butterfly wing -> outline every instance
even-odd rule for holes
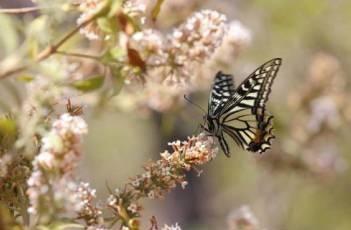
[[[231,75],[223,74],[220,70],[216,75],[214,81],[210,95],[208,103],[208,114],[213,117],[217,115],[229,100],[235,91],[234,85],[233,78]]]
[[[231,97],[221,108],[220,115],[219,113],[220,124],[224,132],[223,137],[230,136],[238,145],[247,150],[261,153],[270,148],[271,143],[270,141],[275,137],[272,133],[272,121],[273,117],[266,112],[265,105],[271,91],[271,87],[282,61],[280,58],[275,58],[265,63],[259,67],[240,84]]]

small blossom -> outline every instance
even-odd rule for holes
[[[140,184],[140,182],[138,178],[134,180],[130,183],[135,187],[138,187]]]
[[[148,198],[153,199],[155,198],[155,193],[156,192],[152,191],[147,194]]]
[[[131,211],[132,213],[136,213],[138,210],[138,206],[136,204],[132,203],[128,206],[127,210]]]
[[[10,154],[7,154],[3,155],[0,159],[0,178],[2,178],[6,177],[6,176],[8,172],[8,168],[12,160],[12,158]]]
[[[88,226],[100,225],[103,222],[102,213],[101,209],[96,206],[93,202],[96,198],[96,191],[95,189],[91,189],[89,183],[85,183],[81,182],[79,187],[77,191],[78,196],[81,201],[81,205],[80,209],[76,211],[78,214],[79,218],[84,219]]]
[[[139,106],[149,108],[158,111],[163,111],[168,110],[182,103],[184,94],[197,90],[202,83],[197,77],[197,72],[201,65],[210,58],[221,44],[227,29],[226,17],[216,11],[208,10],[204,10],[193,14],[185,23],[183,23],[170,34],[164,35],[154,30],[148,29],[133,34],[129,41],[132,47],[136,50],[147,67],[145,72],[140,76],[133,75],[128,77],[128,86],[125,92],[128,99],[133,98],[132,102]],[[136,95],[132,89],[136,86],[131,82],[140,83],[140,78],[146,78],[139,90],[140,93]],[[116,99],[118,105],[125,105],[125,99],[122,97]]]
[[[44,152],[41,154],[37,156],[36,161],[38,165],[46,170],[51,170],[57,167],[57,163],[55,159],[54,155],[48,152]]]
[[[108,205],[113,206],[116,204],[117,200],[115,196],[114,195],[110,195],[107,200]]]
[[[146,6],[143,0],[127,0],[123,2],[122,6],[122,10],[124,13],[130,17],[134,18],[137,22],[138,21],[140,25],[143,25],[145,23],[146,19],[146,14],[145,16],[146,10]]]
[[[221,14],[216,11],[204,10],[196,13],[191,17],[183,24],[173,31],[172,37],[170,39],[173,45],[176,49],[177,60],[181,61],[184,57],[184,55],[188,56],[192,60],[196,60],[201,62],[212,54],[217,47],[221,44],[223,36],[225,32],[226,24],[226,19],[225,15]]]
[[[177,222],[175,225],[169,225],[171,226],[165,225],[163,226],[161,230],[181,230],[181,228],[178,224]]]
[[[142,174],[142,177],[146,179],[150,179],[151,177],[151,173],[149,172],[144,172],[146,173]]]
[[[79,10],[83,13],[78,17],[77,22],[78,26],[87,20],[99,10],[103,3],[103,1],[101,0],[81,0],[79,4]],[[95,22],[91,22],[91,23],[84,27],[80,29],[80,33],[87,37],[90,40],[96,40],[102,37],[102,33]]]

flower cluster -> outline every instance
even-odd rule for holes
[[[210,61],[215,62],[224,67],[227,65],[231,65],[234,57],[235,59],[245,47],[246,48],[251,42],[252,36],[249,30],[239,21],[233,21],[229,23],[228,28],[224,37],[222,45],[215,51],[214,55]]]
[[[170,34],[165,36],[157,31],[149,29],[136,33],[132,37],[131,43],[141,56],[149,68],[148,76],[148,80],[163,82],[166,84],[190,82],[196,66],[208,59],[221,44],[227,27],[225,16],[215,11],[207,10],[203,10],[195,14],[177,28]],[[158,74],[163,73],[162,76]]]
[[[60,119],[53,122],[51,131],[44,137],[42,139],[42,143],[41,150],[38,156],[34,159],[34,164],[47,171],[55,170],[59,170],[61,174],[68,174],[72,172],[76,167],[77,162],[80,156],[80,152],[78,147],[80,143],[82,135],[87,134],[87,125],[84,120],[80,117],[76,116],[72,116],[68,113],[61,115]]]
[[[222,44],[216,49],[214,53],[204,66],[201,67],[198,72],[198,79],[196,83],[199,87],[207,87],[208,82],[211,82],[213,77],[219,69],[230,72],[232,67],[233,63],[243,49],[247,47],[251,42],[252,36],[249,30],[239,21],[233,21],[228,24],[228,28],[223,38]]]
[[[197,9],[198,9],[202,2],[201,0],[169,0],[163,2],[161,11],[160,11],[156,22],[158,27],[163,28],[168,28],[171,26],[180,24],[182,22]]]
[[[145,172],[133,178],[128,186],[122,190],[118,190],[109,196],[108,204],[112,209],[116,216],[121,219],[123,225],[132,229],[138,229],[139,223],[136,218],[140,216],[141,207],[138,203],[141,198],[146,198],[153,199],[162,197],[168,192],[175,188],[178,183],[184,188],[187,183],[185,175],[185,172],[193,169],[197,170],[197,166],[200,166],[208,162],[214,158],[218,151],[217,141],[203,133],[196,137],[191,137],[186,141],[182,142],[178,141],[170,143],[173,150],[171,153],[167,151],[161,153],[161,159],[157,161],[146,164],[144,168]]]
[[[81,200],[82,204],[81,208],[80,209],[77,213],[78,213],[78,218],[83,219],[86,223],[89,226],[93,226],[97,228],[103,228],[103,225],[102,210],[93,203],[96,198],[96,190],[90,188],[89,183],[85,183],[81,182],[77,192],[80,200]]]
[[[73,177],[73,171],[76,167],[80,156],[79,144],[83,135],[87,133],[87,126],[84,120],[80,117],[67,114],[63,114],[59,119],[53,122],[50,132],[42,138],[42,145],[39,153],[33,161],[33,168],[32,173],[27,182],[28,186],[27,193],[30,204],[29,212],[35,214],[41,214],[41,222],[48,222],[53,215],[57,215],[57,211],[79,211],[82,207],[82,203],[78,192],[79,188]]]
[[[208,10],[202,10],[204,11],[197,12],[184,23],[174,30],[169,39],[171,45],[170,50],[170,55],[173,55],[173,60],[176,65],[186,66],[185,65],[188,60],[199,62],[201,63],[212,55],[216,48],[217,48],[221,45],[223,37],[225,33],[227,24],[225,15],[221,14],[216,11]]]
[[[77,20],[77,25],[81,24],[87,20],[95,14],[100,8],[103,5],[104,1],[102,0],[82,0],[78,3],[79,5],[78,10],[82,12],[78,19]],[[93,21],[86,26],[80,29],[80,33],[87,37],[90,40],[96,40],[102,37],[103,36],[103,32],[99,29],[96,22],[94,21]]]
[[[142,107],[158,111],[165,111],[170,110],[183,102],[182,98],[184,94],[191,93],[208,86],[211,78],[213,78],[213,71],[207,71],[204,64],[218,70],[218,64],[222,65],[237,56],[242,48],[246,47],[250,43],[251,37],[250,33],[238,20],[228,23],[225,15],[213,10],[204,10],[196,12],[185,21],[168,34],[164,34],[158,30],[147,27],[145,22],[147,18],[146,3],[142,0],[129,0],[123,2],[119,9],[115,12],[115,18],[110,20],[113,22],[117,21],[121,28],[119,32],[111,28],[112,33],[119,33],[115,40],[116,44],[114,48],[117,52],[107,53],[110,61],[109,65],[114,66],[119,69],[124,80],[123,90],[120,97],[116,98],[113,104],[128,110]],[[96,13],[103,0],[83,0],[79,7],[82,14],[78,20],[80,24]],[[82,28],[81,32],[90,39],[109,38],[98,26],[97,20]]]
[[[158,31],[151,29],[146,29],[133,34],[128,43],[139,55],[143,63],[140,67],[145,66],[145,71],[133,72],[126,77],[126,85],[122,96],[116,99],[116,104],[124,104],[120,101],[130,100],[129,104],[153,109],[159,111],[166,111],[181,103],[184,94],[193,92],[205,86],[207,87],[213,75],[205,74],[201,71],[203,64],[212,59],[213,55],[217,52],[217,57],[221,56],[220,51],[225,49],[227,54],[231,56],[238,54],[240,49],[246,46],[250,40],[250,32],[237,21],[228,24],[225,15],[221,14],[216,11],[208,10],[203,10],[194,14],[185,22],[178,27],[174,29],[172,33],[164,35]],[[139,82],[138,94],[135,94],[135,87]],[[202,75],[206,75],[207,79],[203,81]],[[214,59],[213,63],[219,63]]]
[[[128,21],[127,17],[134,20],[134,21],[141,25],[145,23],[146,18],[145,16],[146,6],[143,1],[137,0],[125,0],[121,5],[120,11],[114,12],[117,14],[111,16],[116,16],[120,17],[122,25],[127,19]],[[99,12],[103,8],[107,1],[101,0],[80,0],[78,4],[79,5],[78,9],[81,13],[77,20],[77,24],[79,25],[83,23]],[[90,40],[107,39],[110,37],[99,27],[98,22],[95,20],[80,29],[80,33]]]
[[[314,173],[321,176],[332,175],[344,171],[346,166],[340,155],[335,143],[336,139],[331,137],[336,135],[342,123],[347,121],[343,115],[343,110],[347,105],[347,92],[345,88],[345,78],[342,76],[338,60],[334,57],[326,54],[320,53],[313,60],[310,66],[309,73],[307,80],[301,90],[291,95],[290,102],[292,110],[301,110],[305,111],[305,116],[295,117],[292,126],[292,134],[295,141],[295,146],[304,146],[302,158],[305,163],[311,170]],[[307,123],[305,126],[297,125]],[[328,141],[324,141],[327,136]]]

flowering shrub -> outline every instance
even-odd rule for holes
[[[192,94],[208,88],[215,73],[220,69],[229,70],[240,54],[253,40],[251,31],[238,20],[231,20],[224,14],[214,10],[197,10],[202,1],[196,0],[187,1],[103,0],[69,0],[65,1],[33,0],[33,7],[10,9],[0,9],[0,22],[8,20],[13,33],[5,34],[9,39],[4,42],[0,39],[1,60],[0,67],[0,78],[10,99],[0,99],[1,114],[0,119],[0,229],[79,229],[98,230],[116,229],[131,230],[146,229],[181,230],[180,224],[159,226],[156,216],[148,217],[150,223],[141,223],[146,214],[143,201],[164,198],[178,186],[185,190],[191,181],[188,177],[189,171],[202,172],[201,168],[213,160],[218,153],[218,141],[204,132],[195,133],[183,141],[177,140],[169,143],[169,148],[158,155],[157,159],[145,163],[142,172],[116,188],[107,187],[109,195],[104,200],[98,199],[97,192],[90,183],[81,180],[78,168],[84,154],[81,145],[89,131],[88,118],[92,115],[112,108],[140,115],[156,113],[170,114],[180,110],[185,103],[184,94]],[[339,61],[329,54],[318,54],[312,61],[304,86],[292,92],[287,106],[293,111],[303,111],[283,125],[290,131],[281,135],[281,141],[274,146],[272,152],[256,158],[261,165],[275,171],[297,171],[321,178],[329,178],[345,171],[347,164],[338,152],[343,151],[337,143],[336,137],[342,124],[351,122],[351,104]],[[254,216],[254,210],[245,205],[229,214],[227,229],[236,230],[248,229],[253,230],[265,229],[260,218],[268,218],[264,215]],[[16,16],[3,17],[4,12]],[[334,136],[323,142],[325,136]]]

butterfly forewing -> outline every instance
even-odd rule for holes
[[[225,104],[231,97],[235,90],[234,86],[233,77],[230,75],[224,74],[220,71],[216,74],[212,88],[212,90],[210,94],[208,106],[208,114],[212,116],[213,116],[219,113]]]
[[[216,122],[216,126],[211,128],[209,131],[216,135],[219,140],[222,149],[227,156],[229,156],[229,149],[226,138],[230,137],[240,146],[245,149],[254,152],[259,152],[261,153],[270,148],[271,140],[275,137],[272,133],[272,121],[273,117],[266,112],[265,108],[265,104],[271,91],[271,87],[281,64],[281,58],[276,58],[265,63],[258,68],[251,74],[238,86],[236,90],[228,90],[228,88],[222,89],[220,83],[223,80],[216,76],[209,102],[209,114],[208,119],[212,119],[211,123]],[[226,82],[233,82],[227,79]],[[221,76],[231,76],[222,74]],[[227,94],[230,94],[229,99]]]

